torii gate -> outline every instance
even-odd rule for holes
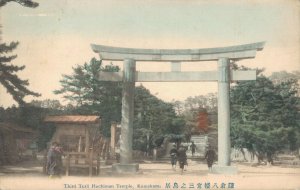
[[[132,162],[132,138],[133,132],[134,94],[135,82],[181,82],[218,81],[218,165],[213,169],[217,173],[235,173],[236,169],[230,166],[230,102],[229,98],[230,86],[230,81],[245,80],[256,80],[256,70],[242,71],[229,71],[230,61],[255,58],[256,52],[263,49],[265,42],[249,44],[217,48],[197,49],[139,49],[114,47],[99,45],[91,45],[94,52],[99,54],[101,60],[123,61],[123,72],[101,72],[99,76],[99,80],[106,81],[123,81],[122,104],[121,136],[120,153],[120,164],[113,166],[114,170],[119,172],[128,171],[134,172],[138,170],[138,165]],[[198,61],[218,61],[218,71],[188,72],[181,72],[181,61],[187,62]],[[136,61],[171,62],[171,72],[136,72]]]

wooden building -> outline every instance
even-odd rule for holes
[[[43,120],[48,123],[54,123],[56,127],[56,130],[50,142],[59,142],[63,146],[64,152],[88,152],[88,149],[92,147],[93,140],[95,140],[99,134],[99,129],[101,120],[99,116],[95,116],[87,115],[89,116],[77,115],[67,115],[63,116],[48,116]]]
[[[66,159],[65,165],[66,169],[66,175],[69,175],[69,168],[73,166],[76,167],[89,167],[89,175],[92,175],[93,162],[97,159],[97,164],[93,164],[96,165],[98,171],[99,165],[98,166],[99,159],[98,148],[96,148],[101,137],[99,129],[101,124],[101,120],[99,116],[87,115],[65,115],[63,116],[47,116],[44,120],[44,122],[49,123],[53,123],[56,128],[55,132],[49,144],[53,142],[58,142],[63,148]],[[80,166],[80,160],[85,160]],[[74,161],[74,163],[71,162]]]

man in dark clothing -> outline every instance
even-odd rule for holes
[[[186,149],[181,145],[178,151],[177,156],[179,163],[181,171],[181,175],[182,174],[184,169],[184,165],[188,164],[187,163],[187,160]]]
[[[52,145],[49,150],[47,156],[47,168],[46,166],[47,174],[48,172],[50,178],[57,176],[60,176],[62,167],[62,153],[63,155],[62,149],[57,142],[53,142]]]
[[[196,149],[196,146],[192,140],[192,144],[190,146],[192,153],[192,155],[193,157]]]
[[[177,150],[176,145],[173,145],[172,149],[170,151],[171,161],[172,169],[175,170],[176,170],[177,155]]]
[[[212,166],[214,162],[215,158],[216,160],[216,155],[215,151],[211,148],[209,147],[206,153],[205,158],[207,160],[207,164],[210,172],[211,170],[212,172]]]

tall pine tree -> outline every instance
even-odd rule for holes
[[[34,92],[29,90],[27,87],[29,84],[28,80],[23,80],[18,77],[15,73],[24,69],[25,68],[24,64],[23,66],[16,66],[9,64],[11,61],[17,57],[17,55],[8,55],[8,53],[12,52],[17,46],[20,43],[16,42],[11,42],[10,44],[2,43],[1,32],[1,28],[2,26],[0,24],[0,83],[6,88],[8,93],[12,95],[13,99],[20,105],[24,105],[25,102],[24,102],[23,98],[28,95],[36,96],[40,96],[40,94]],[[39,4],[30,0],[0,0],[0,7],[4,6],[5,5],[9,2],[15,2],[20,4],[23,6],[33,8],[37,7]]]
[[[18,43],[19,42],[11,42],[10,44],[2,43],[0,45],[0,83],[6,88],[8,93],[12,95],[13,99],[21,105],[24,105],[25,102],[24,102],[23,98],[28,95],[36,96],[40,96],[40,94],[34,92],[29,90],[27,87],[29,84],[28,80],[23,80],[18,77],[15,73],[24,69],[25,68],[24,64],[23,66],[17,66],[10,64],[8,64],[18,56],[16,55],[9,55],[7,54],[11,52],[17,47]]]
[[[71,103],[76,107],[74,114],[87,114],[100,115],[101,119],[103,134],[109,137],[110,131],[110,126],[112,121],[116,121],[119,122],[121,118],[121,96],[122,88],[121,83],[116,82],[102,81],[98,80],[100,70],[101,71],[111,71],[109,72],[119,71],[119,67],[111,65],[102,66],[102,61],[92,58],[89,63],[85,63],[84,65],[78,65],[73,68],[73,73],[70,75],[63,75],[63,79],[60,81],[61,85],[61,89],[53,91],[55,94],[59,94],[63,95],[63,98],[67,100]]]

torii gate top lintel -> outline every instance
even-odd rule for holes
[[[254,58],[256,54],[256,51],[260,51],[264,48],[265,42],[259,42],[255,43],[234,46],[222,47],[215,48],[193,49],[148,49],[130,48],[116,47],[100,45],[90,44],[94,52],[99,54],[101,59],[104,60],[121,61],[125,59],[133,59],[137,61],[214,61],[220,58],[225,57],[229,59],[245,59]]]

